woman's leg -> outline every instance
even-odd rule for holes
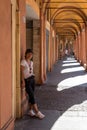
[[[29,110],[32,110],[33,109],[33,105],[31,104],[35,104],[34,92],[34,88],[32,88],[32,82],[29,78],[29,80],[25,80],[25,85],[26,91],[28,95],[28,100],[29,106]]]
[[[32,110],[34,110],[35,114],[35,116],[41,119],[42,119],[46,116],[44,115],[40,112],[36,103],[35,104],[34,91],[32,87],[32,80],[29,80],[27,86],[26,90],[29,96],[29,100],[30,108]],[[34,112],[32,115],[32,111],[30,114],[32,116],[34,116]],[[34,86],[33,85],[33,87],[34,87]]]
[[[37,114],[39,111],[37,104],[35,103],[36,104],[32,104],[32,107],[35,113]]]

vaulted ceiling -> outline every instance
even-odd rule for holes
[[[74,38],[75,38],[79,31],[80,32],[85,24],[86,26],[87,24],[87,0],[43,0],[43,2],[44,12],[48,11],[50,14],[50,20],[51,24],[55,27],[57,33],[62,36],[62,35],[67,37]]]

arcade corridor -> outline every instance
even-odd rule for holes
[[[14,125],[16,130],[87,130],[87,0],[24,0],[1,0],[0,3],[0,130],[14,130]],[[35,74],[35,81],[37,85],[35,95],[36,93],[36,99],[40,109],[46,116],[43,120],[39,120],[36,118],[31,118],[25,114],[28,110],[29,107],[27,98],[25,80],[32,77]],[[27,64],[27,77],[22,76],[26,71],[22,72],[21,67],[21,63],[24,59]],[[26,60],[25,53],[27,49],[32,50],[33,54],[31,59]],[[32,72],[31,67],[30,60],[32,60]],[[26,69],[25,63],[23,68]],[[69,56],[74,55],[71,57]]]
[[[36,90],[36,98],[40,108],[46,116],[43,120],[39,120],[38,118],[30,118],[27,114],[23,116],[23,118],[16,121],[15,126],[15,130],[87,130],[87,71],[86,73],[84,69],[77,61],[74,57],[67,57],[69,58],[64,58],[64,59],[57,62],[56,63],[53,67],[53,68],[52,72],[49,72],[47,77],[47,82],[43,85],[38,87],[37,85]]]

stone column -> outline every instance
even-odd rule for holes
[[[75,56],[77,60],[77,37],[76,37],[74,49],[75,49]]]
[[[40,20],[34,20],[33,23],[33,57],[34,67],[34,71],[36,79],[36,83],[39,84],[41,84],[41,56],[42,58],[41,50],[42,52],[41,47],[41,38],[40,40],[41,34],[40,36],[41,32],[40,25]]]
[[[56,35],[55,42],[56,42],[55,45],[55,61],[59,60],[58,59],[58,39]]]
[[[21,104],[20,106],[21,102],[21,93],[20,80],[21,79],[20,76],[20,11],[17,11],[16,14],[16,20],[17,18],[16,23],[16,51],[17,49],[16,58],[16,73],[17,77],[16,86],[16,116],[17,118],[21,117]]]
[[[78,34],[78,43],[79,45],[78,52],[79,50],[78,59],[80,63],[80,45],[81,47],[80,43],[81,45],[80,40],[80,31]]]
[[[82,66],[82,55],[83,57],[82,50],[82,32],[80,32],[80,63]]]
[[[43,51],[44,55],[43,58],[44,62],[43,71],[44,76],[43,74],[44,82],[46,79],[46,15],[44,13],[43,20],[43,38],[44,36],[43,41]]]
[[[50,41],[49,45],[49,49],[50,51],[49,53],[50,57],[49,55],[50,59],[50,67],[49,65],[50,69],[49,67],[50,72],[52,69],[52,27],[50,25],[50,37],[49,35],[50,40],[48,41]]]
[[[48,60],[49,60],[48,67],[48,71],[51,71],[51,26],[50,24],[50,28],[49,37],[49,47]]]
[[[16,81],[17,79],[16,86],[16,106],[17,110],[16,114],[17,118],[19,118],[24,115],[26,111],[28,108],[28,103],[27,101],[25,88],[23,88],[21,87],[21,83],[20,79],[21,81],[20,63],[21,59],[23,59],[25,55],[26,45],[26,4],[25,0],[17,0],[17,12],[16,19],[17,17],[16,30],[16,52],[17,50],[16,55],[16,73],[17,77]]]
[[[12,78],[13,74],[13,69],[12,71],[13,66],[12,53],[13,55],[12,49],[13,45],[11,44],[13,44],[12,40],[13,34],[12,35],[13,30],[12,30],[13,28],[12,23],[13,25],[12,21],[13,23],[12,15],[13,7],[12,7],[15,2],[14,0],[14,3],[11,3],[11,1],[3,0],[5,1],[0,1],[0,130],[10,130],[14,129],[14,122],[13,105],[13,81],[12,83],[13,77]],[[15,33],[14,34],[15,36]]]
[[[56,34],[54,30],[54,65],[56,61]]]
[[[41,60],[40,58],[41,64],[41,73],[40,71],[41,77],[41,81],[39,82],[43,83],[44,82],[43,71],[43,66],[44,62],[43,57],[44,56],[43,53],[43,38],[44,40],[43,33],[43,15],[42,8],[40,8],[40,22],[41,34],[40,41],[41,39],[40,43],[40,47],[41,51],[40,49],[41,53]]]
[[[86,62],[86,51],[85,38],[85,27],[82,31],[82,63],[84,66],[85,68]]]
[[[87,72],[87,25],[85,25],[85,57],[86,63],[85,68]]]
[[[52,52],[53,54],[52,47],[53,49],[52,44],[52,39],[53,41],[52,36],[52,30],[53,32],[52,27],[51,25],[50,36],[50,59],[51,69],[52,71],[52,65],[53,57]]]
[[[73,43],[73,50],[76,58],[76,38]]]
[[[77,60],[79,60],[79,36],[77,36]]]
[[[57,37],[57,49],[56,47],[57,51],[57,59],[56,59],[57,61],[59,57],[58,53],[59,55],[59,39]]]

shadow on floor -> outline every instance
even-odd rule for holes
[[[60,119],[61,116],[65,114],[65,116],[70,116],[70,112],[72,112],[75,114],[76,111],[76,114],[80,112],[87,112],[87,82],[81,83],[75,86],[75,84],[74,82],[74,87],[73,85],[67,87],[67,85],[65,84],[63,84],[62,88],[59,92],[58,89],[58,84],[63,81],[63,80],[68,79],[71,77],[74,78],[78,76],[83,76],[87,74],[83,69],[83,71],[73,72],[62,74],[60,73],[63,68],[62,66],[63,62],[64,61],[61,61],[55,64],[53,69],[51,73],[48,73],[48,76],[47,83],[41,86],[37,87],[36,88],[35,97],[36,95],[36,100],[40,109],[46,116],[43,120],[40,120],[36,118],[30,118],[30,117],[26,115],[21,119],[16,121],[15,128],[15,130],[58,130],[56,129],[52,129],[52,128],[56,121]],[[65,112],[69,112],[68,114]],[[74,81],[75,82],[78,82],[76,81],[78,80]],[[66,68],[68,67],[63,67]],[[73,115],[76,116],[78,115]],[[72,114],[71,115],[72,117]]]

